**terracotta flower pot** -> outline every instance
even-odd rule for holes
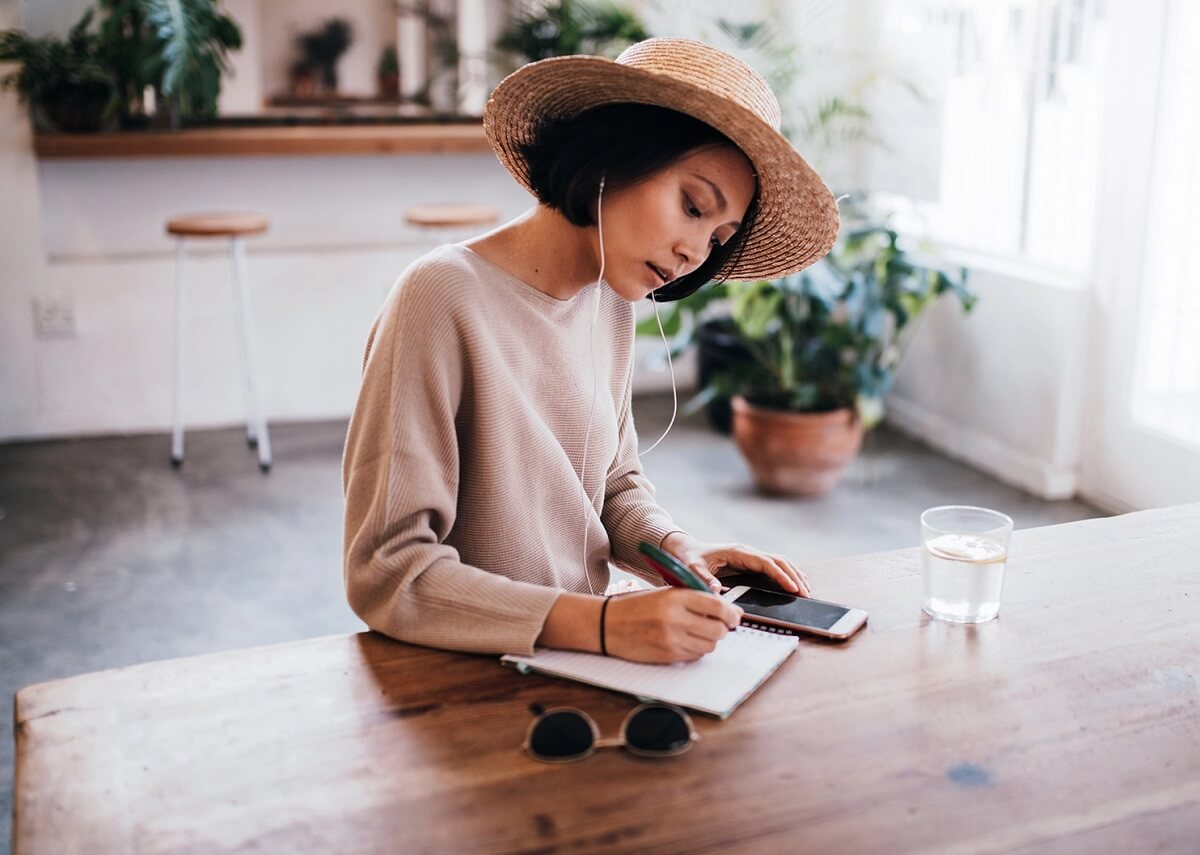
[[[756,483],[767,492],[804,495],[820,495],[831,489],[840,479],[845,469],[862,447],[863,431],[862,422],[851,408],[819,413],[794,413],[756,407],[739,396],[732,400],[734,439],[751,470]]]

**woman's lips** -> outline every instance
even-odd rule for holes
[[[668,276],[651,263],[647,261],[646,265],[654,274],[657,280],[658,280],[656,284],[666,284],[671,280]]]

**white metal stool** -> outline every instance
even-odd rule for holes
[[[245,268],[244,236],[263,233],[268,227],[267,218],[257,214],[214,213],[185,215],[168,219],[166,232],[177,237],[175,382],[171,463],[176,469],[184,463],[184,433],[182,412],[184,388],[184,363],[186,320],[186,268],[188,239],[228,238],[233,277],[234,311],[237,322],[244,391],[247,409],[247,441],[253,447],[257,446],[259,465],[264,473],[269,471],[272,461],[267,424],[259,396],[260,386],[256,375],[252,315]]]

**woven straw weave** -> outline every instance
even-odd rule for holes
[[[526,65],[503,80],[493,92],[484,113],[484,130],[499,160],[531,194],[528,167],[520,153],[520,145],[532,142],[541,124],[568,118],[600,105],[628,102],[660,106],[686,113],[716,128],[737,144],[753,164],[759,180],[759,213],[739,259],[735,253],[719,277],[737,281],[775,278],[799,271],[829,253],[840,225],[836,202],[823,180],[780,133],[779,103],[764,79],[740,60],[703,43],[684,39],[655,38],[629,46],[615,61],[595,56],[555,57]]]

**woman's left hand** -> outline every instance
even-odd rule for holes
[[[673,532],[663,541],[662,548],[694,572],[715,591],[719,592],[722,586],[716,577],[719,571],[726,568],[761,573],[774,580],[783,588],[804,597],[811,596],[811,587],[805,574],[792,562],[784,556],[771,554],[739,544],[715,544],[699,541],[682,532]]]

